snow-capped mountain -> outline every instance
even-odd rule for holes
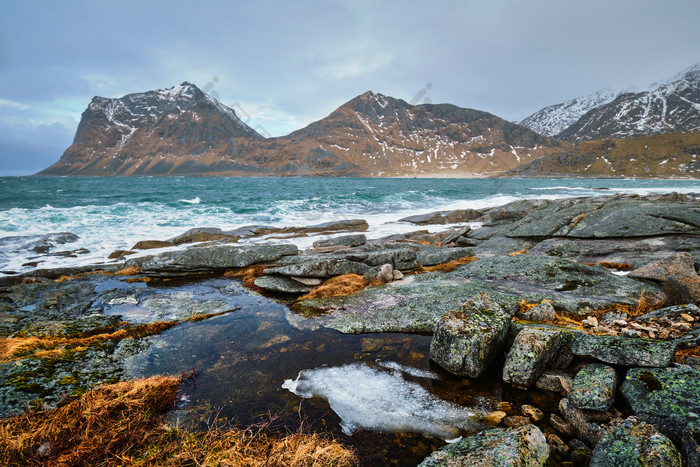
[[[592,95],[576,98],[567,102],[553,105],[544,108],[526,118],[519,123],[541,134],[546,135],[551,137],[555,137],[572,125],[590,110],[612,101],[623,92],[610,89],[604,89]]]
[[[672,78],[652,84],[647,90],[616,92],[603,91],[592,96],[545,108],[523,120],[522,124],[538,132],[566,140],[576,141],[609,138],[623,138],[679,132],[687,132],[700,129],[700,64],[696,64]]]
[[[311,175],[399,176],[406,175],[464,176],[498,173],[562,148],[558,142],[488,113],[446,104],[411,105],[402,100],[370,92],[364,93],[340,107],[328,116],[284,137],[265,139],[238,119],[234,112],[188,82],[173,88],[128,95],[120,99],[95,97],[83,114],[74,142],[57,163],[40,173],[46,175]]]

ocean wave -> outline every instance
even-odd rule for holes
[[[180,199],[179,202],[189,204],[198,204],[202,201],[201,200],[198,196],[193,199]]]

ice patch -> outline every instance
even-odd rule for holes
[[[403,373],[421,375],[422,371],[390,362],[385,362],[382,368],[371,367],[362,363],[349,364],[338,367],[323,367],[301,371],[296,379],[289,379],[284,382],[282,387],[303,398],[319,397],[328,401],[331,408],[341,419],[341,427],[344,433],[349,435],[360,429],[389,432],[410,432],[421,433],[447,440],[458,438],[462,430],[474,430],[478,425],[474,418],[479,411],[454,404],[437,398],[419,384],[404,379]]]

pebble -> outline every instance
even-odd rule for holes
[[[526,404],[521,406],[521,410],[523,414],[528,417],[534,422],[542,420],[544,416],[543,412],[539,409],[531,405]]]

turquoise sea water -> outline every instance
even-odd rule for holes
[[[0,271],[25,271],[27,267],[21,266],[32,259],[7,237],[40,235],[55,232],[72,232],[80,238],[62,249],[89,249],[75,258],[55,257],[42,259],[41,268],[101,262],[114,250],[127,249],[139,240],[171,238],[192,227],[216,227],[227,229],[253,224],[281,226],[307,225],[341,219],[364,218],[371,224],[368,235],[374,237],[405,231],[415,230],[415,226],[396,222],[404,216],[440,210],[490,207],[525,198],[552,198],[619,193],[679,192],[684,193],[700,192],[700,180],[474,179],[222,178],[2,177],[0,181],[0,239],[5,238],[0,256]]]

